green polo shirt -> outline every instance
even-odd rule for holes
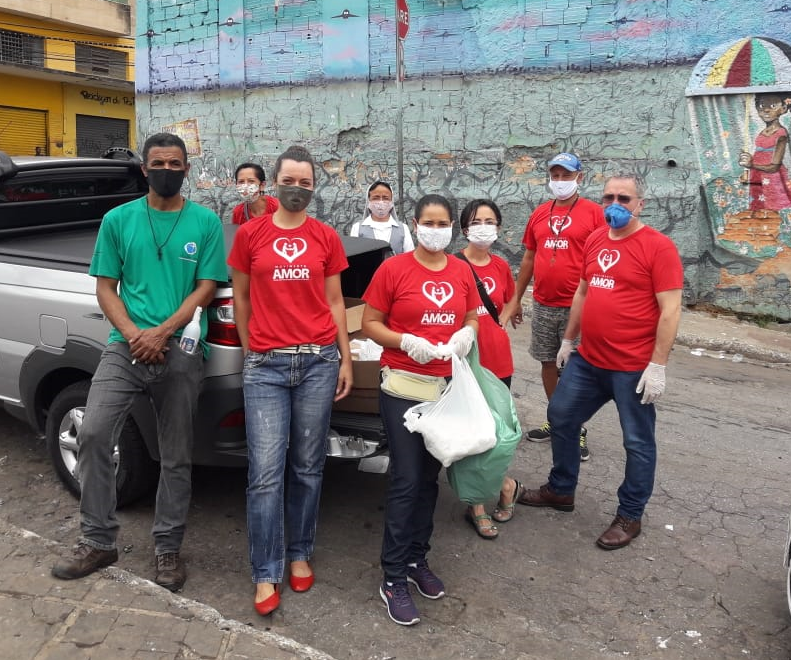
[[[159,211],[148,206],[147,198],[143,197],[114,208],[106,214],[102,221],[89,271],[92,276],[119,279],[119,295],[132,321],[141,329],[156,327],[172,315],[195,289],[197,280],[213,280],[226,283],[228,278],[221,221],[213,211],[186,199],[182,211]],[[125,341],[119,331],[113,326],[107,343]],[[205,338],[208,326],[207,315],[201,315],[201,340]],[[204,354],[209,354],[204,341]]]

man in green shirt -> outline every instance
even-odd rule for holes
[[[112,455],[125,420],[138,394],[149,396],[156,410],[161,465],[153,529],[156,559],[156,582],[174,592],[182,587],[187,575],[180,553],[191,492],[192,424],[208,346],[190,355],[179,348],[178,338],[198,306],[205,308],[213,299],[217,281],[228,282],[221,222],[215,213],[182,197],[179,190],[190,167],[184,143],[178,136],[161,132],[148,138],[144,145],[142,170],[149,183],[148,195],[120,206],[105,214],[98,236],[89,273],[97,279],[96,292],[98,303],[112,325],[109,340],[93,378],[78,440],[81,487],[81,537],[72,555],[56,563],[51,574],[64,580],[83,577],[117,561],[116,485]],[[207,319],[201,318],[201,340],[206,339]]]

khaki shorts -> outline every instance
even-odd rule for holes
[[[531,319],[532,337],[529,351],[532,357],[541,362],[555,362],[569,317],[570,307],[551,307],[543,305],[534,300],[532,308]]]

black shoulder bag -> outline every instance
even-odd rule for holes
[[[498,325],[500,324],[498,312],[486,289],[484,284],[475,271],[472,265],[463,253],[461,251],[456,255],[468,264],[472,271],[481,300],[490,315]]]

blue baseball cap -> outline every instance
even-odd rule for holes
[[[549,162],[547,168],[550,169],[554,166],[560,166],[571,172],[577,172],[582,170],[582,163],[576,155],[564,152],[557,155],[551,160]]]

